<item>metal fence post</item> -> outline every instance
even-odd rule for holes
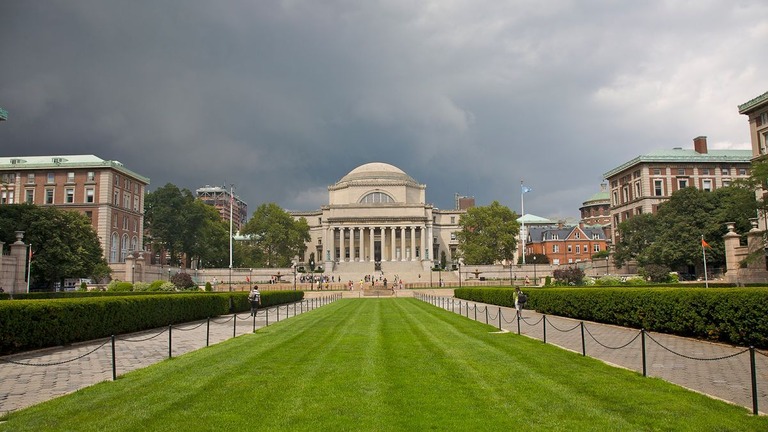
[[[641,329],[641,337],[642,357],[642,361],[643,377],[647,377],[646,355],[646,341],[645,328]]]
[[[169,333],[168,344],[168,358],[172,358],[172,325],[169,325],[168,328]]]
[[[477,321],[477,305],[475,302],[474,309],[474,320]]]
[[[755,350],[754,346],[749,346],[750,352],[751,375],[752,389],[753,411],[753,415],[758,415],[758,403],[757,382],[756,371]]]
[[[114,333],[111,337],[111,342],[112,364],[112,378],[114,382],[116,379],[116,364],[115,351],[116,353],[115,346],[115,336]]]
[[[269,308],[266,308],[265,311],[266,322],[266,326],[269,326]]]
[[[277,317],[276,321],[279,322],[280,320],[280,313],[279,315],[280,309],[280,305],[278,305],[276,309]]]
[[[518,310],[517,312],[516,310],[517,325],[518,335],[522,334],[521,333],[521,325],[520,323],[521,319],[521,315]]]
[[[233,316],[233,338],[237,337],[236,336],[236,329],[237,317],[237,313],[234,313]]]
[[[498,309],[498,314],[499,322],[498,326],[499,330],[502,330],[502,314],[500,306]]]
[[[256,316],[258,312],[257,308],[253,313],[252,316],[253,328],[253,332],[255,332],[256,328]]]
[[[206,347],[210,346],[209,345],[210,331],[210,317],[207,318],[206,333]]]
[[[584,329],[584,323],[583,320],[580,324],[581,329],[582,349],[583,356],[586,356],[585,336]]]

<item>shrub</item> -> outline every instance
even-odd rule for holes
[[[619,278],[610,276],[604,276],[596,280],[596,285],[599,286],[617,286],[621,285],[621,281]]]
[[[195,286],[191,276],[187,273],[180,272],[173,275],[170,280],[178,289],[182,290],[190,288]]]
[[[146,282],[136,282],[133,287],[133,291],[137,292],[150,291],[150,284]]]
[[[564,269],[558,269],[553,272],[554,277],[558,283],[568,285],[583,285],[584,271],[579,268],[575,267],[569,267]]]
[[[657,283],[668,283],[670,280],[670,270],[667,266],[658,264],[648,264],[640,269],[640,274],[652,282]]]
[[[80,284],[79,291],[87,291],[87,283],[85,282],[81,282]]]
[[[205,287],[205,291],[208,292],[212,292],[212,286],[210,282],[206,282]]]
[[[168,282],[161,280],[155,280],[150,284],[149,291],[161,291],[160,287],[167,283]]]
[[[107,291],[120,291],[118,292],[133,291],[133,285],[129,282],[125,282],[117,280],[114,280],[109,283],[107,287]]]

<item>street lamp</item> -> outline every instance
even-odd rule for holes
[[[168,273],[168,281],[170,281],[171,277],[171,269],[169,264]]]
[[[537,285],[537,281],[536,266],[537,257],[535,254],[532,258],[534,267],[534,282],[533,280],[534,285]]]
[[[463,287],[462,286],[461,268],[461,264],[460,261],[457,261],[458,272],[459,276],[459,288]]]
[[[252,270],[254,269],[250,268],[249,269],[249,275],[248,280],[249,284],[252,283]]]
[[[131,268],[132,272],[131,273],[132,277],[131,278],[131,282],[132,284],[136,283],[134,281],[135,269],[135,265],[132,265]]]

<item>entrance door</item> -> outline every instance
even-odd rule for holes
[[[382,260],[381,246],[381,242],[380,240],[374,242],[374,261],[379,262],[383,261]]]

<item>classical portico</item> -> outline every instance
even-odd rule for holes
[[[325,271],[336,272],[373,272],[375,263],[381,263],[381,267],[387,271],[430,269],[439,246],[434,228],[435,218],[432,205],[425,202],[426,185],[419,183],[397,167],[386,163],[374,162],[357,167],[328,188],[329,194],[329,203],[318,211],[310,212],[293,212],[294,217],[305,217],[309,225],[311,238],[304,261],[308,262],[312,252],[316,263],[324,262]]]

